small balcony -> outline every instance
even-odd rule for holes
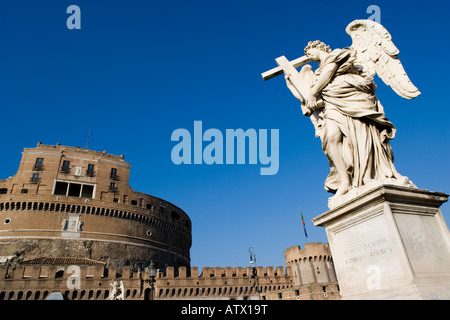
[[[30,179],[30,183],[39,183],[40,181],[40,177],[31,177]]]
[[[61,167],[60,172],[62,173],[69,174],[71,170],[71,168],[69,167]]]
[[[90,177],[94,177],[95,175],[94,171],[92,170],[86,170],[86,176]]]
[[[33,171],[42,171],[44,170],[44,166],[43,165],[35,164],[33,167]]]

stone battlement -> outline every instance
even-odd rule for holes
[[[163,272],[159,273],[158,278],[167,280],[174,279],[200,279],[204,278],[208,279],[215,278],[231,278],[252,277],[252,267],[224,267],[226,268],[218,267],[204,267],[200,274],[197,266],[192,268],[183,267],[175,268],[170,266]],[[279,266],[275,268],[271,267],[256,267],[258,277],[284,277],[288,276],[283,267]]]
[[[289,248],[285,250],[285,258],[287,263],[296,260],[314,260],[312,261],[320,260],[331,261],[331,252],[328,243],[315,242],[313,243],[306,243],[304,248],[302,249],[298,245]]]
[[[0,300],[29,299],[33,300],[44,299],[51,292],[56,291],[61,292],[69,299],[87,299],[102,300],[107,299],[111,290],[111,282],[116,281],[122,281],[126,290],[125,298],[130,299],[144,299],[149,293],[149,278],[147,270],[132,271],[131,267],[127,266],[120,269],[106,267],[103,262],[82,258],[43,258],[34,260],[17,262],[11,261],[0,266]],[[266,267],[257,267],[257,277],[253,276],[252,267],[225,267],[204,267],[200,275],[197,267],[182,267],[176,268],[170,266],[163,270],[158,270],[154,285],[155,289],[155,299],[226,299],[242,297],[256,297],[260,294],[267,294],[276,290],[283,290],[292,287],[290,275],[284,272],[284,267]]]

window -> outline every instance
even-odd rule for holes
[[[42,170],[43,168],[43,160],[45,159],[41,158],[36,158],[35,164],[34,166],[34,170]]]
[[[40,174],[38,173],[33,173],[33,174],[30,180],[31,183],[35,183],[39,182],[40,178]]]
[[[65,196],[67,194],[68,184],[69,183],[57,181],[55,185],[54,191],[54,195],[63,195]]]
[[[177,220],[181,219],[180,218],[180,216],[177,212],[173,211],[171,213],[171,218]]]
[[[65,173],[69,173],[70,171],[70,161],[66,160],[64,160],[61,168],[61,172]]]
[[[88,164],[87,170],[86,171],[86,175],[92,177],[94,176],[94,165],[92,164]]]
[[[110,178],[115,180],[116,178],[117,180],[117,169],[115,168],[111,168]]]
[[[115,182],[110,182],[109,189],[109,191],[116,191],[116,186]]]
[[[64,273],[64,270],[58,270],[55,274],[55,279],[59,279],[63,277]]]
[[[135,200],[131,200],[131,205],[137,206],[137,201]]]
[[[53,194],[55,195],[59,195],[77,197],[87,198],[92,199],[94,195],[94,185],[77,183],[60,181],[56,181]]]
[[[69,185],[68,196],[72,196],[79,197],[80,195],[81,188],[81,184],[74,183],[70,183]]]
[[[48,276],[48,267],[46,266],[42,266],[40,269],[39,278],[47,278]]]
[[[92,198],[93,196],[94,186],[90,185],[82,185],[81,197],[86,198]]]
[[[160,206],[159,209],[160,214],[164,214],[164,207],[162,206]]]
[[[1,188],[0,190],[0,194],[7,194],[7,188]]]
[[[22,278],[30,278],[32,274],[33,270],[34,267],[32,266],[25,266],[23,272]]]
[[[93,278],[95,273],[95,269],[92,267],[88,267],[87,270],[86,274],[86,278]]]

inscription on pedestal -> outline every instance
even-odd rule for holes
[[[402,265],[396,253],[395,242],[389,230],[386,216],[383,213],[382,206],[374,210],[359,213],[361,218],[351,222],[343,220],[341,223],[347,226],[351,224],[351,228],[341,228],[338,226],[330,230],[329,238],[331,243],[341,248],[341,254],[337,255],[335,263],[341,268],[346,270],[346,272],[341,273],[342,287],[359,287],[365,290],[369,290],[368,282],[373,274],[374,269],[377,271],[377,287],[380,288],[388,287],[390,281],[403,275]]]
[[[359,261],[367,261],[371,260],[376,257],[382,256],[392,252],[392,248],[388,243],[386,238],[380,238],[380,239],[366,243],[359,247],[352,248],[344,252],[344,256],[349,257],[343,262],[347,265],[355,263]]]

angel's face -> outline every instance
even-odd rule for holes
[[[307,51],[306,55],[315,62],[319,62],[320,60],[320,50],[317,48],[312,48]]]

